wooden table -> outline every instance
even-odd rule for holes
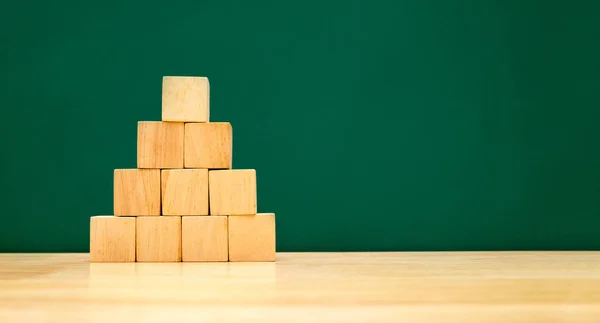
[[[278,253],[278,261],[274,263],[131,263],[118,264],[89,263],[87,254],[0,254],[0,322],[23,323],[54,322],[268,322],[390,322],[507,322],[600,322],[600,252],[520,252],[486,253],[449,252],[445,253]]]

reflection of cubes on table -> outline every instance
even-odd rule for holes
[[[162,121],[168,121],[191,122],[208,122],[210,111],[210,86],[208,78],[204,77],[174,76],[164,76],[162,83]]]
[[[183,168],[183,160],[184,152],[183,148],[184,136],[184,123],[147,121],[138,122],[137,149],[137,168]]]
[[[246,170],[213,170],[209,171],[209,191],[210,211],[211,215],[251,215],[257,213],[256,173],[254,169]]]
[[[253,261],[256,262],[270,262],[275,261],[276,255],[275,215],[272,213],[262,213],[262,214],[243,216],[230,216],[228,219],[229,223],[228,228],[229,232],[229,260],[233,262]]]
[[[224,262],[228,261],[228,217],[224,216],[186,216],[182,218],[182,261],[187,262],[214,262],[219,261]]]
[[[160,215],[161,210],[160,191],[160,170],[156,169],[116,169],[114,172],[114,216],[149,216]]]
[[[181,261],[181,217],[177,216],[151,216],[149,217],[141,216],[136,218],[137,223],[136,228],[136,257],[138,262],[177,262]]]
[[[181,216],[196,215],[208,215],[209,208],[208,195],[208,169],[170,169],[168,170],[162,170],[161,176],[162,190],[162,215],[177,215]]]
[[[135,251],[136,221],[135,217],[96,216],[90,217],[90,262],[135,262]]]
[[[224,122],[213,122],[209,123],[185,123],[184,156],[184,168],[228,169],[232,169],[232,128],[230,123]]]

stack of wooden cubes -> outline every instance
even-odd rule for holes
[[[90,262],[158,262],[275,261],[275,213],[257,214],[257,196],[256,171],[252,169],[232,169],[232,128],[229,122],[209,122],[210,104],[210,91],[209,80],[205,77],[169,76],[162,79],[162,121],[144,121],[138,123],[137,140],[137,169],[114,169],[114,216],[92,216],[90,222]]]

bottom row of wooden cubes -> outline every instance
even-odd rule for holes
[[[90,227],[90,262],[221,262],[225,261],[240,262],[246,261],[265,262],[275,261],[275,215],[271,213],[264,213],[255,215],[225,216],[148,216],[132,217],[110,216],[91,216]]]

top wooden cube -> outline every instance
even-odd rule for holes
[[[162,121],[179,122],[209,122],[210,100],[210,89],[208,77],[164,76],[162,84]]]

